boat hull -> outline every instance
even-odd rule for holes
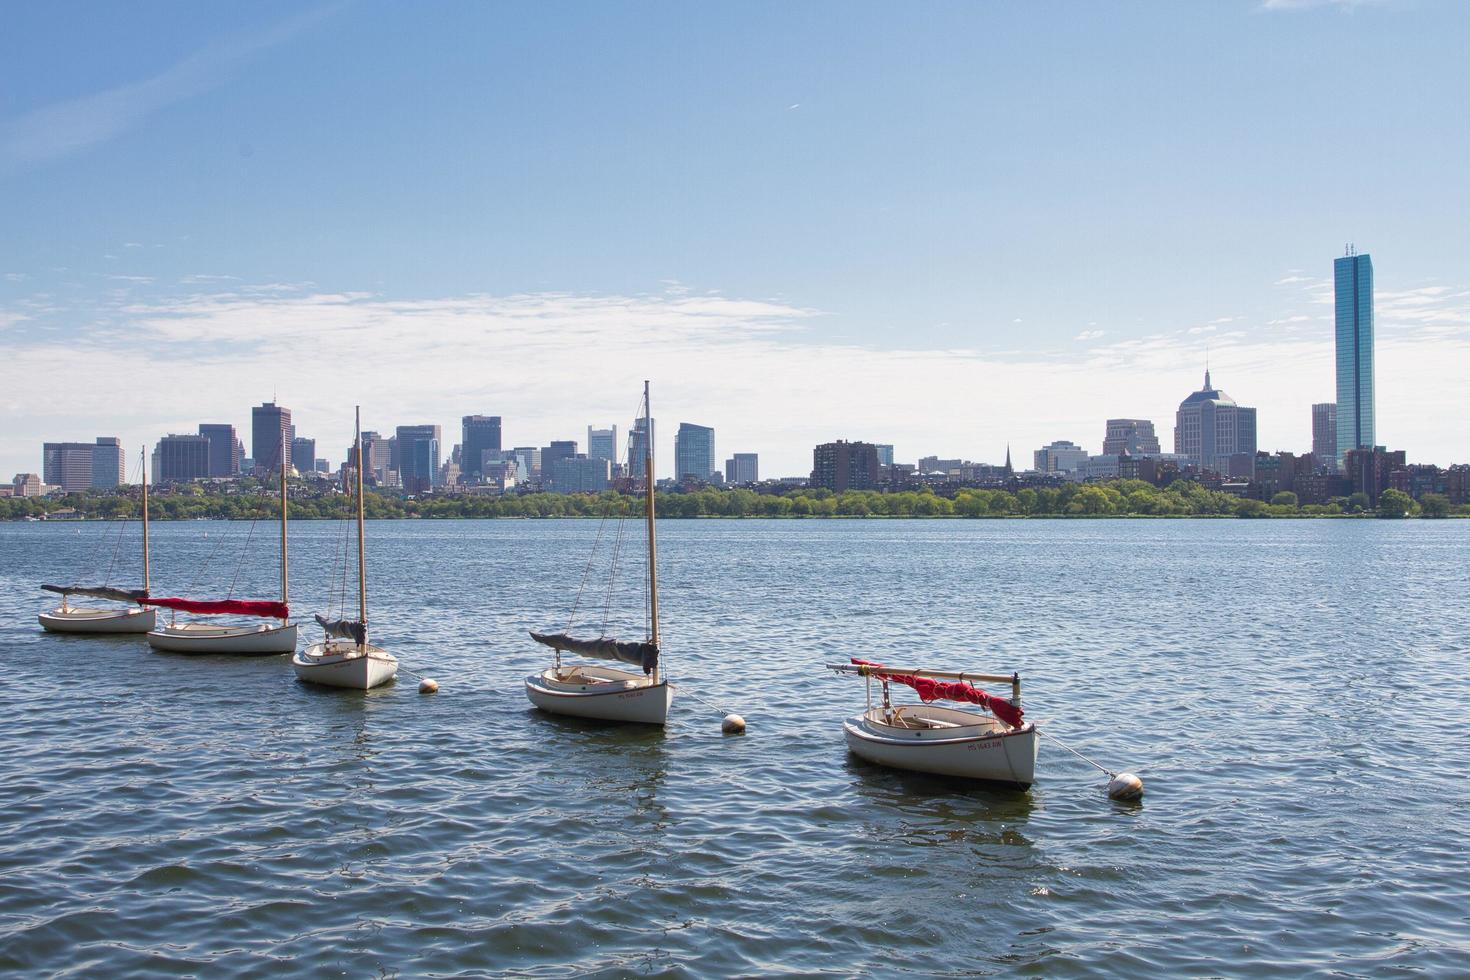
[[[592,672],[608,677],[608,683],[579,684],[558,682],[554,669],[528,676],[525,680],[527,698],[539,709],[556,714],[607,721],[657,725],[665,725],[672,700],[672,690],[666,682],[651,685],[643,678],[631,673],[593,667]]]
[[[165,652],[193,654],[275,655],[291,653],[296,649],[298,637],[298,624],[289,624],[283,627],[251,626],[214,626],[190,623],[180,626],[165,626],[147,633],[148,642],[154,649]]]
[[[953,737],[942,730],[896,733],[860,714],[845,722],[844,727],[848,747],[852,753],[870,762],[892,768],[995,783],[1026,789],[1034,782],[1039,738],[1034,726],[1028,723],[1018,730],[1002,731],[995,729]]]
[[[330,641],[323,643],[314,643],[292,657],[293,669],[300,681],[325,686],[357,690],[369,690],[393,680],[398,670],[398,660],[384,649],[368,644],[365,651],[350,641]]]
[[[133,609],[93,609],[71,608],[64,611],[60,608],[47,612],[39,613],[38,620],[41,626],[50,632],[88,634],[132,634],[147,633],[156,627],[156,610],[151,608]]]

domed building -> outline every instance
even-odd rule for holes
[[[1212,386],[1210,372],[1206,368],[1203,388],[1189,395],[1180,405],[1176,415],[1174,452],[1187,457],[1190,463],[1204,469],[1226,473],[1230,456],[1240,453],[1254,454],[1256,450],[1256,409],[1239,406],[1224,392]]]

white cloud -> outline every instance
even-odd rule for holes
[[[1099,339],[1105,335],[1105,331],[1100,329],[1088,329],[1080,332],[1073,340],[1085,342]]]

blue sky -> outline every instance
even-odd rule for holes
[[[39,469],[41,441],[117,434],[136,446],[209,420],[248,425],[248,407],[276,393],[337,460],[357,399],[371,428],[499,413],[516,445],[580,436],[588,422],[627,422],[644,376],[653,378],[664,439],[681,419],[716,426],[718,452],[761,451],[767,476],[804,472],[812,443],[842,437],[895,443],[900,460],[931,454],[989,460],[1064,437],[1098,450],[1107,416],[1153,417],[1167,444],[1177,401],[1198,385],[1207,347],[1217,383],[1261,413],[1262,448],[1307,449],[1310,403],[1332,398],[1329,270],[1347,240],[1374,255],[1379,291],[1379,434],[1414,460],[1470,461],[1461,379],[1470,366],[1470,194],[1467,190],[1470,6],[1447,1],[1226,3],[624,4],[10,5],[0,16],[0,399],[0,473]],[[339,384],[343,363],[356,365],[352,391]]]

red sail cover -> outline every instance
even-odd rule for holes
[[[233,600],[201,601],[172,597],[139,599],[144,604],[198,614],[231,614],[284,619],[289,618],[289,609],[287,604],[273,601],[255,600]]]
[[[976,703],[990,710],[994,715],[1014,728],[1019,728],[1022,724],[1023,710],[1011,704],[1008,700],[991,695],[970,685],[959,682],[945,682],[925,677],[874,672],[874,676],[907,685],[915,689],[922,701],[929,702],[940,699]],[[853,657],[850,661],[854,664],[881,668],[882,664]]]

